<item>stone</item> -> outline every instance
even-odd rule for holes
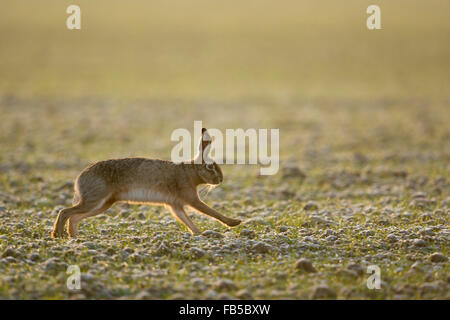
[[[193,247],[190,250],[191,256],[193,256],[195,258],[200,258],[206,255],[206,252],[203,250],[199,248]]]
[[[248,290],[244,289],[242,289],[235,293],[235,294],[238,299],[249,300],[253,299],[253,297],[249,292]]]
[[[256,234],[253,230],[243,229],[242,229],[240,233],[241,238],[242,237],[253,238],[257,235]]]
[[[225,236],[223,234],[212,230],[207,230],[203,232],[202,235],[206,237],[211,238],[221,239]]]
[[[264,242],[260,241],[253,245],[252,250],[253,251],[257,253],[269,253],[271,250],[272,252],[272,247]]]
[[[94,243],[92,242],[85,242],[81,244],[89,249],[95,249],[96,247]]]
[[[347,265],[346,269],[354,271],[359,276],[361,276],[365,274],[365,272],[364,268],[360,264],[352,263],[348,265]]]
[[[394,234],[390,234],[387,236],[387,240],[391,243],[394,243],[398,241],[397,235],[396,237]]]
[[[40,260],[41,258],[41,256],[37,253],[32,253],[29,258],[30,260],[35,262]]]
[[[448,257],[438,252],[435,252],[428,257],[429,261],[434,262],[432,263],[446,262],[448,259]]]
[[[2,256],[3,258],[10,257],[17,257],[18,255],[17,251],[12,248],[8,248],[3,252]]]
[[[316,269],[311,262],[307,259],[302,258],[302,259],[297,260],[295,263],[295,268],[298,270],[303,271],[309,273],[316,273],[317,271]]]
[[[426,247],[426,242],[422,239],[414,239],[413,241],[413,245],[416,247]]]
[[[228,279],[219,279],[214,285],[214,289],[218,291],[227,290],[233,290],[237,289],[237,288],[233,281],[232,281]]]
[[[252,217],[254,218],[250,218],[245,221],[244,220],[244,224],[249,225],[267,225],[270,223],[264,219],[260,217]]]
[[[319,285],[313,288],[312,299],[335,299],[337,295],[336,294],[329,286],[325,285]]]
[[[314,210],[318,210],[319,208],[319,207],[318,203],[313,201],[310,201],[306,203],[304,207],[304,210],[309,211]]]

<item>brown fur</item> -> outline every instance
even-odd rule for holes
[[[226,225],[231,227],[239,224],[240,220],[226,217],[207,205],[198,198],[197,187],[202,184],[212,184],[216,185],[222,182],[223,176],[221,169],[215,162],[209,165],[203,161],[199,164],[195,164],[195,159],[188,163],[177,163],[157,159],[135,158],[126,158],[124,159],[115,159],[98,162],[85,168],[75,180],[75,193],[72,207],[63,209],[58,214],[51,236],[55,238],[64,235],[64,226],[68,221],[68,232],[70,237],[76,237],[78,233],[78,225],[81,220],[100,214],[109,208],[116,202],[145,203],[162,204],[168,206],[174,216],[188,228],[191,233],[199,234],[200,230],[196,227],[184,211],[184,206],[189,206],[198,211],[214,218]],[[207,131],[203,129],[199,156],[203,158],[203,151],[211,142],[203,139]]]

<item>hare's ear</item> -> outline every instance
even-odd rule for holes
[[[211,145],[211,137],[208,132],[206,128],[202,128],[202,133],[201,146],[201,150],[202,152],[205,151],[208,146]]]
[[[211,144],[211,137],[208,132],[206,128],[202,128],[202,136],[199,145],[199,152],[198,157],[201,162],[206,162],[209,158],[208,156]]]

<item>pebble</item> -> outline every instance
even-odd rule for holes
[[[190,252],[191,256],[193,256],[195,258],[200,258],[206,255],[206,252],[203,250],[195,247],[191,247],[193,248],[190,248]]]
[[[156,256],[160,256],[165,255],[170,253],[172,251],[163,243],[162,242],[154,252],[155,257]],[[127,252],[126,250],[125,252]]]
[[[302,258],[302,259],[297,260],[295,263],[295,268],[298,270],[303,271],[309,273],[316,273],[317,271],[315,267],[313,265],[310,260]]]
[[[93,275],[89,273],[81,273],[80,278],[82,282],[86,282],[87,283],[93,282],[95,278],[94,275]]]
[[[205,287],[205,283],[202,279],[198,278],[195,278],[191,279],[191,281],[192,285],[196,287],[203,288]]]
[[[325,285],[319,285],[313,288],[312,299],[335,299],[337,295],[336,294],[329,286]]]
[[[8,248],[3,252],[2,257],[17,257],[18,255],[17,251],[12,248]]]
[[[257,242],[257,243],[253,245],[252,250],[253,251],[257,253],[263,253],[261,254],[268,253],[273,250],[272,246],[269,245],[264,242],[260,241]]]
[[[438,252],[435,252],[429,256],[429,260],[432,262],[437,263],[442,262],[446,262],[448,259],[448,257]]]
[[[140,292],[134,297],[138,300],[148,300],[152,299],[152,297],[150,293],[147,291],[145,290]]]
[[[230,294],[226,293],[221,293],[217,295],[216,299],[219,300],[232,300],[233,298]]]
[[[422,265],[420,261],[418,261],[414,262],[411,266],[411,269],[417,271],[421,271],[423,270]]]
[[[130,255],[129,259],[133,262],[136,263],[138,263],[142,261],[143,260],[141,256],[139,254],[133,253],[135,254]]]
[[[44,271],[47,272],[53,272],[57,271],[61,269],[62,271],[62,265],[59,259],[55,258],[51,258],[46,261],[45,261],[43,265],[44,267]]]
[[[217,295],[218,295],[216,291],[214,290],[209,290],[206,294],[206,296],[205,294],[206,299],[217,299]]]
[[[40,260],[41,258],[41,256],[37,253],[32,253],[29,258],[30,260],[35,262]]]
[[[350,263],[352,264],[347,265],[346,269],[354,271],[358,276],[361,276],[365,274],[365,270],[362,265],[354,263]]]
[[[426,197],[426,193],[424,192],[422,192],[418,191],[420,192],[415,192],[412,196],[413,199],[417,199],[424,198]]]
[[[143,212],[139,212],[137,215],[137,218],[141,220],[145,220],[146,218],[145,214]]]
[[[282,167],[282,177],[285,178],[299,178],[303,180],[306,176],[306,174],[298,167],[294,165],[289,165]]]
[[[135,250],[133,248],[127,247],[122,251],[124,251],[129,254],[135,253],[134,252]],[[165,242],[164,242],[160,245],[165,245]]]
[[[86,242],[82,243],[82,245],[89,249],[95,249],[96,247],[96,245],[92,242]]]
[[[398,237],[397,236],[393,234],[389,234],[387,237],[387,239],[390,243],[394,243],[398,241]]]
[[[218,291],[227,290],[233,290],[237,289],[237,288],[233,281],[232,281],[228,279],[219,279],[214,285],[214,289]]]
[[[4,258],[3,257],[0,261],[3,265],[3,263],[5,264],[16,263],[17,261],[14,257],[10,256]]]
[[[250,293],[247,289],[242,289],[235,293],[235,294],[238,299],[249,300],[253,299],[252,295]]]
[[[413,245],[416,247],[426,247],[426,242],[422,239],[414,239],[413,241]]]
[[[318,203],[313,201],[310,201],[306,203],[304,207],[304,210],[309,211],[313,210],[317,210],[319,209],[319,205]]]
[[[330,220],[322,218],[318,216],[311,216],[310,220],[313,225],[318,225],[329,226],[333,223]]]
[[[117,251],[112,248],[108,248],[104,251],[106,255],[111,256],[115,254],[116,252]]]
[[[254,218],[250,218],[244,221],[243,224],[248,225],[267,225],[270,223],[264,219],[260,217],[252,217]]]
[[[242,237],[253,238],[257,235],[256,234],[253,230],[243,229],[242,229],[240,233],[241,238]]]
[[[358,275],[355,271],[347,269],[343,269],[338,272],[338,274],[339,274],[346,277],[353,278],[357,278],[358,276]]]
[[[120,217],[123,218],[128,218],[130,216],[130,212],[128,211],[124,211],[120,212]]]
[[[225,236],[223,234],[212,230],[207,230],[203,232],[202,235],[206,237],[211,238],[221,239]]]

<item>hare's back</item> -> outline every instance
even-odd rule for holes
[[[86,176],[94,176],[100,178],[107,183],[124,183],[137,182],[141,180],[148,180],[148,178],[158,176],[162,174],[166,171],[170,171],[170,162],[158,159],[136,158],[124,158],[122,159],[111,159],[97,162],[89,166],[80,174],[79,179],[82,179]]]

